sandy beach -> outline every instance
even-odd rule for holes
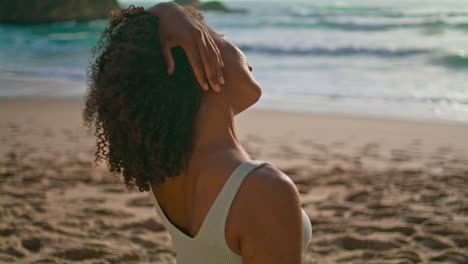
[[[416,121],[337,115],[292,113],[262,110],[249,110],[238,117],[238,131],[242,142],[254,158],[271,162],[294,180],[302,196],[303,207],[311,219],[313,229],[312,240],[303,263],[396,263],[468,263],[468,124],[445,121]],[[50,99],[1,99],[0,107],[0,263],[175,263],[175,255],[170,238],[148,198],[148,193],[127,192],[121,182],[116,183],[103,167],[93,167],[95,138],[82,127],[80,100]]]

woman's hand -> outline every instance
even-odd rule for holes
[[[206,27],[179,5],[172,2],[158,4],[148,9],[149,12],[159,17],[160,25],[160,36],[163,47],[163,52],[168,68],[168,74],[172,75],[176,66],[171,52],[171,48],[178,46],[182,47],[186,53],[194,71],[196,77],[200,85],[205,91],[209,90],[210,85],[214,91],[220,92],[220,84],[224,84],[224,80],[222,72],[223,63],[220,52],[215,42],[211,37]]]

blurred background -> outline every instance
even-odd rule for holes
[[[229,40],[246,53],[250,64],[254,65],[254,74],[264,89],[264,97],[256,107],[313,112],[329,112],[387,116],[415,119],[446,119],[468,122],[468,0],[405,0],[383,1],[360,0],[346,1],[321,0],[313,1],[247,1],[225,0],[226,7],[248,9],[247,13],[235,13],[205,12],[207,23],[218,31],[228,36]],[[0,79],[15,79],[34,78],[70,80],[84,82],[90,49],[106,25],[104,19],[87,22],[70,21],[30,26],[0,25]],[[83,97],[86,86],[73,86],[69,89],[54,90],[49,87],[25,87],[21,88],[2,85],[0,89],[0,97],[34,96],[57,97]],[[160,1],[142,1],[120,0],[120,6],[137,5],[150,6]]]

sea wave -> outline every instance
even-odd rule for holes
[[[468,20],[462,20],[454,21],[449,19],[439,18],[423,19],[410,21],[404,20],[387,20],[384,22],[377,20],[368,20],[358,19],[351,17],[342,17],[338,19],[326,17],[320,18],[311,18],[305,19],[276,17],[266,20],[256,19],[240,21],[238,20],[230,20],[217,23],[216,26],[224,28],[247,28],[251,29],[270,28],[308,28],[327,29],[351,31],[383,31],[399,29],[426,29],[437,28],[461,30],[468,30]]]
[[[449,54],[438,57],[432,60],[435,62],[435,63],[446,67],[453,68],[468,68],[468,56],[463,53],[458,53],[460,54]]]
[[[436,105],[440,105],[444,104],[449,105],[464,105],[468,106],[468,96],[458,98],[453,96],[439,96],[441,97],[433,96],[420,96],[422,97],[414,96],[379,96],[351,94],[316,94],[310,93],[306,96],[311,96],[329,99],[334,100],[352,100],[371,101],[376,102],[378,101],[392,103],[428,103]]]
[[[458,28],[462,25],[465,25],[465,23],[451,23],[446,21],[442,19],[428,20],[412,22],[398,22],[398,21],[387,23],[368,22],[366,23],[361,22],[345,21],[336,21],[325,19],[320,19],[316,24],[316,26],[324,27],[328,28],[345,30],[350,31],[381,31],[394,29],[405,28],[426,28],[439,27]]]
[[[466,23],[459,23],[454,26],[455,27],[461,29],[468,30],[468,22],[464,22]]]
[[[261,45],[238,44],[237,46],[242,50],[246,52],[257,53],[261,53],[280,56],[283,55],[294,55],[337,56],[367,55],[382,57],[401,57],[432,53],[437,50],[432,49],[422,49],[410,48],[404,49],[405,48],[396,49],[382,48],[354,47],[350,46],[331,48],[333,47],[284,47]]]
[[[321,17],[346,16],[375,17],[402,18],[420,18],[443,17],[468,17],[468,10],[443,10],[439,9],[423,10],[425,9],[417,10],[405,10],[405,11],[394,8],[387,8],[367,6],[357,6],[353,7],[347,6],[334,5],[332,6],[318,6],[306,7],[296,6],[291,8],[290,11],[291,15],[299,17]]]
[[[468,10],[424,10],[402,11],[390,8],[362,7],[356,7],[340,6],[331,6],[297,7],[290,8],[289,15],[295,23],[291,23],[292,27],[300,25],[306,27],[321,27],[348,30],[369,31],[389,30],[401,28],[438,27],[442,27],[456,29],[468,29]],[[280,23],[280,26],[287,26],[287,23]],[[305,23],[300,23],[300,21],[308,21]]]
[[[24,66],[18,69],[14,69],[0,68],[0,77],[31,77],[47,79],[54,79],[77,80],[86,80],[86,74],[85,70],[81,67],[72,67],[58,66],[54,67],[50,66],[42,67],[38,67]]]

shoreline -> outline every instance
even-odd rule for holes
[[[427,110],[422,110],[423,106],[409,105],[402,104],[402,107],[410,112],[413,110],[417,111],[408,116],[402,116],[402,109],[396,112],[397,106],[390,107],[386,105],[380,108],[376,106],[380,102],[346,102],[333,100],[313,98],[306,102],[300,97],[287,99],[290,104],[268,96],[263,96],[252,108],[252,110],[259,111],[267,111],[296,114],[303,114],[315,116],[322,116],[372,119],[393,120],[424,123],[453,123],[468,124],[468,120],[461,120],[454,117],[447,117],[445,118],[431,114]],[[31,77],[23,78],[2,76],[0,79],[0,85],[7,88],[1,92],[6,95],[0,96],[0,101],[17,100],[42,100],[61,101],[59,100],[78,101],[82,101],[88,86],[85,81],[56,79],[49,79],[38,77]],[[370,109],[365,109],[361,106],[370,104],[375,105],[375,107]],[[298,99],[297,103],[292,99]],[[342,112],[335,110],[340,108]],[[67,85],[67,89],[62,88]],[[30,93],[34,90],[34,94]]]
[[[440,114],[438,115],[433,112],[428,105],[420,104],[407,105],[397,102],[390,103],[375,101],[355,101],[347,99],[341,99],[339,100],[327,98],[310,98],[305,102],[295,104],[294,99],[290,98],[291,104],[278,101],[274,103],[274,100],[270,102],[260,101],[260,105],[255,108],[283,112],[331,115],[371,118],[420,122],[451,122],[464,123],[468,124],[468,118],[461,118],[462,114],[458,113],[451,116]],[[363,105],[372,105],[376,106],[367,109],[363,108]],[[380,103],[384,104],[377,107]],[[312,108],[310,105],[314,105]],[[340,109],[340,111],[335,110]]]
[[[335,118],[345,118],[359,120],[365,120],[397,122],[411,123],[428,124],[455,125],[468,126],[468,122],[457,120],[448,119],[414,118],[411,117],[405,118],[394,116],[389,116],[371,115],[352,113],[324,112],[313,112],[305,110],[285,109],[284,108],[278,109],[267,106],[259,106],[255,105],[245,112],[267,112],[292,115],[305,116],[310,116],[316,118],[324,117]],[[45,103],[50,102],[52,103],[57,102],[61,102],[80,103],[84,102],[85,97],[79,98],[75,96],[67,97],[35,96],[6,96],[4,97],[0,97],[0,103],[5,102],[15,102],[24,103],[28,102],[32,103],[37,101]],[[242,113],[238,116],[241,116],[245,113]]]

